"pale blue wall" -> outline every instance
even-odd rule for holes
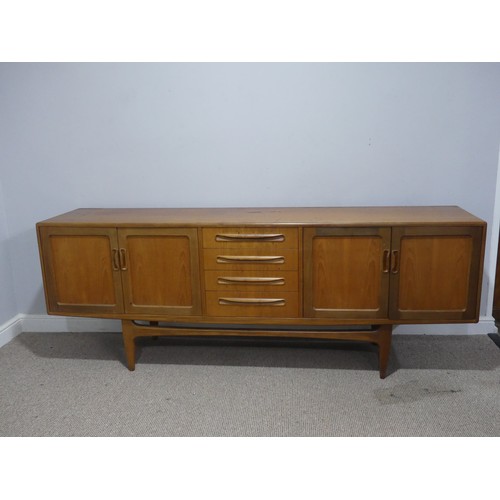
[[[1,180],[0,181],[0,325],[6,322],[16,316],[18,311],[15,297],[16,293],[14,284],[12,263],[9,248],[9,235],[4,204],[4,199]]]
[[[457,204],[492,223],[500,136],[500,64],[391,64],[359,63],[311,64],[0,64],[0,161],[19,312],[42,313],[44,308],[34,226],[38,220],[81,206],[254,206],[381,205]]]

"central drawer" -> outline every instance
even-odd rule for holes
[[[224,292],[230,290],[253,291],[263,292],[266,291],[298,291],[298,273],[295,271],[269,271],[265,270],[257,271],[231,271],[227,272],[216,270],[205,271],[205,290],[220,290]]]
[[[203,254],[205,270],[235,270],[242,271],[246,270],[251,271],[267,270],[271,271],[294,270],[298,270],[298,251],[295,249],[280,249],[277,251],[271,251],[250,245],[246,245],[240,249],[204,249]]]
[[[253,292],[231,291],[226,292],[216,291],[206,291],[206,303],[207,315],[211,316],[230,317],[296,317],[299,315],[298,299],[298,292],[272,292],[266,291],[265,293]]]
[[[298,258],[298,229],[294,227],[213,227],[203,229],[203,257],[206,311],[208,316],[231,317],[297,317],[299,313]]]
[[[258,248],[276,251],[281,248],[287,248],[298,249],[298,229],[293,227],[220,227],[218,228],[203,228],[203,247],[208,248],[231,249],[252,248]]]
[[[216,228],[203,228],[203,254],[205,270],[246,270],[250,271],[267,270],[271,271],[280,270],[298,270],[298,229],[293,227],[218,227]]]

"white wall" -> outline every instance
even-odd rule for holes
[[[7,223],[7,219],[5,211],[2,184],[0,179],[0,325],[6,322],[15,316],[18,312],[15,296],[15,292],[11,258],[9,248],[9,236]]]
[[[500,136],[500,64],[357,64],[101,64],[0,64],[0,162],[19,312],[35,314],[45,312],[34,222],[80,206],[272,206],[457,204],[492,223]],[[486,270],[481,314],[490,314],[486,307],[491,271]],[[1,294],[2,302],[12,300]],[[486,262],[489,258],[490,234]]]

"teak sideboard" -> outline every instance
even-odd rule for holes
[[[152,209],[78,209],[36,224],[48,314],[121,319],[128,369],[135,369],[135,341],[137,337],[166,335],[263,336],[364,341],[378,345],[380,377],[386,377],[393,325],[412,323],[461,323],[478,321],[486,228],[486,223],[460,208],[452,206],[420,207]]]

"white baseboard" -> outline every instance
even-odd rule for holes
[[[23,315],[22,328],[22,332],[121,332],[121,322],[117,320],[90,318],[85,318],[42,315]]]
[[[22,322],[24,314],[19,314],[14,317],[0,326],[0,347],[5,345],[22,332]]]
[[[0,326],[0,347],[6,344],[22,332],[121,332],[121,324],[119,320],[113,320],[42,315],[35,315],[19,314]],[[483,316],[478,323],[452,324],[400,325],[394,328],[394,334],[447,335],[484,335],[490,333],[497,333],[494,318],[490,316]]]
[[[18,314],[13,318],[0,326],[0,347],[6,344],[22,332],[121,332],[121,322],[118,320],[110,320],[90,318],[83,318],[41,315],[36,315]]]

